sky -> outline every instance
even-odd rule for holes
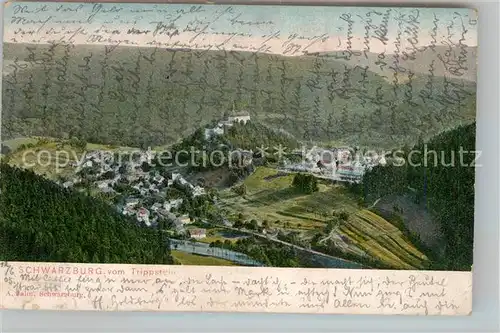
[[[221,45],[226,49],[251,49],[280,54],[299,55],[305,51],[310,52],[344,50],[348,48],[359,51],[369,47],[371,52],[393,52],[397,49],[411,48],[413,44],[419,45],[460,43],[472,46],[477,46],[477,24],[475,11],[469,9],[447,8],[385,8],[317,6],[211,5],[165,4],[108,4],[49,3],[37,2],[33,3],[12,3],[5,8],[4,40],[8,42],[26,42],[45,43],[49,40],[62,38],[75,44],[127,42],[137,46],[170,46],[189,45],[194,48],[208,48],[214,45]],[[375,37],[383,34],[384,13],[387,24],[387,46]],[[128,29],[132,28],[149,32],[141,34],[127,34]],[[180,35],[171,35],[176,28]],[[91,38],[98,34],[102,39]],[[112,34],[112,29],[121,32]],[[154,31],[160,28],[154,36]]]

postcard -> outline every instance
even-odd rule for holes
[[[472,275],[475,171],[481,154],[475,147],[477,24],[477,11],[466,8],[422,8],[201,4],[154,4],[51,2],[6,2],[4,10],[0,183],[0,306],[9,309],[124,311],[209,311],[440,315],[468,315],[472,310]]]

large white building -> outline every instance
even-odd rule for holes
[[[364,174],[364,167],[358,162],[354,162],[356,163],[339,165],[338,169],[336,171],[337,174],[341,179],[349,181],[354,181],[356,182],[361,180]]]
[[[227,121],[232,123],[237,122],[244,122],[245,125],[250,119],[250,115],[246,114],[248,113],[243,113],[233,116],[229,116],[227,120]]]
[[[194,229],[190,229],[189,232],[190,237],[194,238],[195,239],[201,239],[206,237],[206,229],[201,228],[198,228]]]
[[[204,133],[206,141],[207,140],[209,140],[214,137],[225,134],[224,133],[224,130],[222,124],[218,124],[216,127],[212,128],[206,128]]]
[[[251,119],[250,115],[246,112],[241,112],[231,116],[228,116],[226,120],[219,122],[219,126],[223,125],[226,126],[231,127],[236,122],[243,122],[245,125]]]

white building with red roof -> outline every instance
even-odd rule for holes
[[[149,220],[150,212],[146,208],[142,207],[138,209],[137,214],[137,220],[141,222],[143,222],[147,225],[150,226],[151,224]]]
[[[201,239],[206,237],[206,229],[200,228],[193,228],[195,229],[191,229],[188,231],[190,236],[191,237],[195,239]]]

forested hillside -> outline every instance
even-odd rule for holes
[[[269,148],[269,152],[271,153],[274,147],[281,145],[289,149],[299,148],[299,142],[291,135],[283,131],[276,130],[254,121],[251,121],[246,124],[236,124],[230,128],[228,130],[224,137],[232,146],[244,149],[251,149],[255,151],[257,147],[265,147]]]
[[[400,57],[399,61],[402,68],[418,74],[430,75],[430,71],[437,76],[446,76],[473,81],[477,81],[476,65],[477,67],[477,46],[469,46],[463,49],[448,45],[435,45],[425,48],[417,53],[417,57]],[[394,58],[396,54],[389,54],[384,58],[380,59],[378,54],[369,52],[363,52],[363,56],[353,57],[348,61],[344,59],[343,52],[328,52],[326,56],[334,57],[348,63],[363,66],[377,63],[377,67],[372,65],[370,69],[376,73],[388,77],[392,77],[394,68],[391,66],[383,66],[383,60]],[[459,54],[466,54],[463,69],[450,72],[445,62],[440,60],[449,56],[453,57]]]
[[[167,264],[172,264],[168,241],[161,232],[144,226],[140,226],[132,219],[122,216],[106,203],[81,193],[66,189],[29,171],[11,167],[2,163],[0,169],[0,260],[99,263]]]
[[[378,198],[386,195],[401,194],[411,191],[416,203],[420,204],[422,208],[430,212],[435,223],[439,225],[445,240],[445,248],[444,257],[436,268],[451,270],[470,270],[472,266],[474,218],[474,192],[475,170],[473,163],[475,159],[475,123],[438,134],[427,142],[422,140],[411,149],[405,149],[404,157],[406,161],[403,166],[398,166],[396,161],[387,166],[378,166],[365,174],[363,181],[363,188],[365,197]]]
[[[267,126],[284,130],[298,139],[388,148],[416,141],[419,136],[427,137],[458,125],[473,121],[475,116],[475,82],[417,72],[385,77],[372,71],[373,64],[358,66],[328,57],[305,56],[289,57],[259,53],[183,50],[119,46],[47,45],[8,44],[3,47],[5,71],[3,89],[2,132],[4,140],[21,136],[80,137],[88,142],[132,146],[152,146],[168,144],[188,135],[197,128],[218,119],[235,104],[238,110],[247,110],[253,119]],[[393,59],[387,58],[387,68],[391,68]]]

